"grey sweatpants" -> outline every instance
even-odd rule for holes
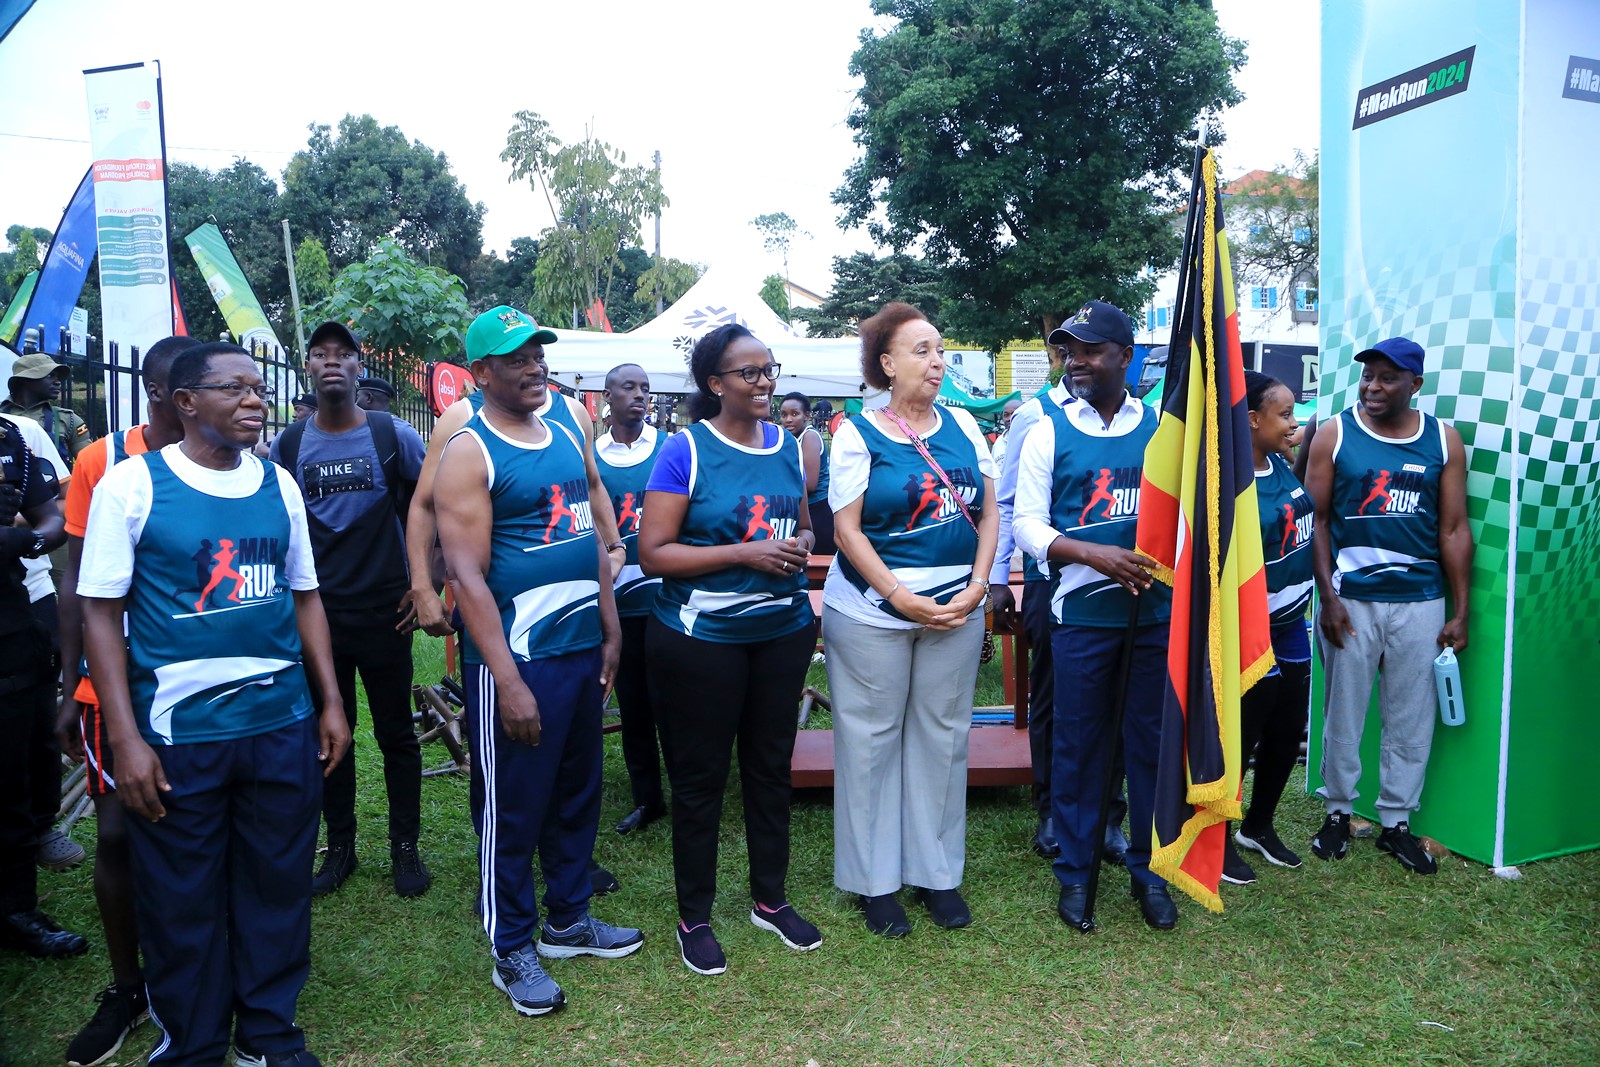
[[[1351,813],[1361,773],[1360,746],[1375,674],[1378,678],[1381,728],[1378,813],[1385,828],[1407,821],[1419,806],[1438,708],[1432,663],[1441,648],[1435,641],[1446,620],[1444,599],[1420,602],[1390,603],[1342,599],[1356,633],[1344,635],[1344,648],[1335,648],[1322,635],[1319,614],[1316,632],[1323,660],[1325,696],[1321,773],[1325,784],[1316,793],[1326,801],[1327,812]]]
[[[871,896],[896,892],[906,884],[935,890],[957,888],[963,879],[965,853],[965,814],[968,746],[979,651],[984,629],[984,614],[975,610],[962,626],[950,631],[888,629],[855,621],[825,605],[823,631],[833,709],[835,768],[835,883],[841,890]]]

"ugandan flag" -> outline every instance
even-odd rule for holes
[[[1272,667],[1265,575],[1233,278],[1218,193],[1216,165],[1210,150],[1200,149],[1190,201],[1188,228],[1180,271],[1179,304],[1160,423],[1145,455],[1137,531],[1137,548],[1157,562],[1156,576],[1173,588],[1170,643],[1154,807],[1151,869],[1214,912],[1223,910],[1218,893],[1227,820],[1241,818],[1240,696]]]

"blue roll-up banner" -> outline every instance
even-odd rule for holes
[[[40,327],[40,350],[58,356],[62,328],[69,326],[72,313],[82,292],[90,263],[95,259],[98,247],[94,185],[91,168],[81,181],[56,230],[22,321],[22,329]]]
[[[17,23],[28,11],[36,0],[0,0],[0,41],[4,40]]]

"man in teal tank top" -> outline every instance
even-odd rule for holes
[[[164,1064],[216,1064],[234,1040],[239,1062],[316,1067],[295,1020],[297,1000],[309,972],[311,877],[324,778],[348,748],[349,733],[334,674],[329,634],[317,587],[304,503],[289,473],[254,456],[270,392],[246,350],[215,342],[185,350],[173,362],[167,386],[185,429],[182,442],[117,463],[100,482],[91,503],[76,589],[83,603],[86,651],[115,757],[118,793],[128,810],[136,908],[151,1014],[166,1034],[155,1058]],[[308,680],[322,691],[323,712],[314,716]]]
[[[645,632],[662,580],[644,574],[639,563],[638,534],[644,511],[645,488],[667,437],[645,421],[651,395],[648,374],[636,364],[621,364],[607,372],[605,394],[610,411],[611,431],[595,441],[595,458],[605,490],[617,518],[618,532],[625,549],[624,565],[613,583],[622,638],[616,682],[621,726],[623,758],[628,772],[633,806],[613,827],[618,834],[627,835],[641,830],[665,815],[658,732],[648,687],[645,657]]]
[[[1130,891],[1149,926],[1164,930],[1174,928],[1178,917],[1164,880],[1148,869],[1171,595],[1150,577],[1153,561],[1133,550],[1145,449],[1156,428],[1157,413],[1128,394],[1125,381],[1133,346],[1132,325],[1120,308],[1093,300],[1047,340],[1067,350],[1064,382],[1072,394],[1065,405],[1047,397],[1043,416],[1023,440],[1017,462],[1015,541],[1029,556],[1049,562],[1053,587],[1051,641],[1055,672],[1053,758],[1050,785],[1053,818],[1060,849],[1053,866],[1060,886],[1057,915],[1076,928],[1094,919],[1086,888],[1108,828],[1101,823],[1102,787],[1110,770],[1113,742],[1110,733],[1124,636],[1137,606],[1122,724],[1131,838],[1124,859],[1131,880]]]
[[[539,959],[587,955],[616,958],[634,953],[644,942],[639,930],[609,926],[588,914],[594,888],[589,871],[600,811],[602,703],[615,675],[620,640],[607,547],[597,533],[590,486],[600,483],[584,437],[559,422],[538,417],[550,391],[543,345],[555,336],[509,308],[479,316],[467,333],[468,356],[485,402],[443,449],[434,494],[439,536],[466,629],[463,658],[474,753],[471,804],[480,843],[480,905],[495,964],[492,980],[522,1015],[544,1015],[565,1006],[563,990],[544,971]],[[532,866],[536,852],[545,882],[545,921],[540,925]]]
[[[1459,432],[1411,406],[1423,383],[1424,350],[1415,342],[1396,336],[1354,356],[1363,366],[1357,403],[1320,428],[1312,442],[1305,487],[1316,502],[1313,564],[1319,600],[1318,624],[1325,683],[1322,771],[1327,818],[1312,840],[1312,850],[1321,859],[1341,859],[1347,854],[1350,822],[1361,772],[1359,749],[1375,675],[1379,675],[1381,739],[1377,809],[1383,828],[1377,847],[1417,874],[1433,874],[1437,866],[1409,829],[1409,819],[1419,806],[1433,733],[1435,692],[1430,662],[1442,647],[1465,650],[1473,541],[1466,514],[1465,451]],[[1446,619],[1446,584],[1454,612]]]

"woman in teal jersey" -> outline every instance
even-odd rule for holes
[[[806,502],[804,468],[797,440],[770,422],[772,387],[780,369],[767,348],[744,327],[728,324],[699,339],[690,359],[697,390],[688,403],[695,422],[663,446],[646,488],[645,508],[638,541],[641,569],[664,580],[645,637],[651,688],[672,795],[673,852],[679,914],[677,933],[685,965],[699,974],[722,974],[728,963],[710,927],[723,796],[733,747],[738,747],[752,898],[751,922],[801,952],[821,945],[821,934],[788,904],[785,885],[789,858],[790,763],[797,724],[796,707],[815,640],[815,622],[806,589],[805,565],[813,542]]]
[[[1277,663],[1273,670],[1243,696],[1241,707],[1241,759],[1246,766],[1254,753],[1255,773],[1251,804],[1234,838],[1239,844],[1258,853],[1275,865],[1298,869],[1302,860],[1275,834],[1274,813],[1297,759],[1306,724],[1309,704],[1311,653],[1305,618],[1312,587],[1312,544],[1314,505],[1285,458],[1299,425],[1293,411],[1294,395],[1284,383],[1258,372],[1246,372],[1247,402],[1252,433],[1256,490],[1267,582],[1272,645]],[[1255,875],[1229,841],[1221,877],[1234,884],[1254,882]]]
[[[958,890],[964,871],[968,739],[987,594],[998,530],[990,450],[970,414],[935,404],[945,371],[942,338],[918,308],[896,301],[860,325],[863,378],[892,396],[887,408],[851,417],[836,434],[832,492],[839,550],[824,587],[824,628],[834,716],[835,784],[835,882],[841,890],[858,895],[869,931],[896,938],[911,931],[897,892],[911,884],[937,926],[954,929],[971,924],[970,913]]]
[[[779,420],[783,428],[799,440],[804,461],[808,504],[814,537],[814,552],[831,555],[835,552],[833,515],[828,502],[830,478],[828,450],[820,434],[811,424],[811,403],[805,394],[795,391],[785,395],[779,405]]]

